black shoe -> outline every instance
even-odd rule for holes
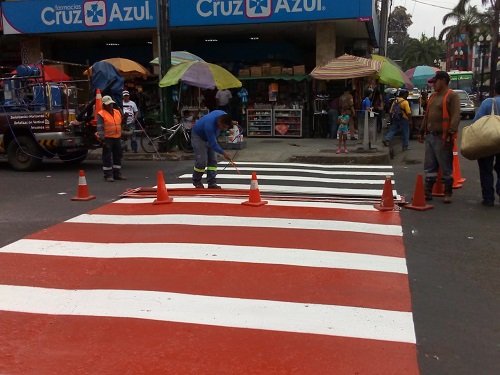
[[[483,200],[481,204],[484,206],[491,207],[495,206],[494,205],[494,201],[489,201]]]
[[[216,184],[212,185],[208,185],[208,188],[211,189],[221,189],[221,187]]]
[[[405,151],[407,151],[411,149],[408,147],[406,148],[402,148],[403,153]]]
[[[127,180],[127,178],[122,176],[117,176],[119,177],[114,177],[114,180]]]
[[[105,177],[105,181],[110,182],[114,182],[115,181],[113,177]]]
[[[198,189],[203,189],[204,187],[204,185],[200,182],[196,182],[198,183],[193,183],[194,187]]]
[[[385,147],[389,147],[390,146],[390,142],[386,140],[383,140],[382,142]]]

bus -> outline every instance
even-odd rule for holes
[[[473,71],[462,71],[454,70],[447,73],[450,75],[450,81],[449,88],[453,89],[457,89],[466,91],[470,95],[475,91],[474,86]]]

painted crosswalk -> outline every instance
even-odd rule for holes
[[[208,196],[197,194],[193,188],[192,194],[174,195],[172,204],[152,205],[154,198],[124,198],[36,233],[0,249],[0,373],[84,373],[251,374],[418,374],[415,337],[401,224],[398,212],[379,212],[370,204],[330,202],[296,198],[270,198],[264,207],[243,206],[241,197],[224,193]]]
[[[235,169],[227,162],[219,162],[217,179],[220,185],[227,189],[243,189],[248,188],[250,175],[254,171],[258,176],[259,185],[261,193],[278,194],[288,194],[311,195],[368,199],[380,199],[386,177],[393,178],[392,166],[368,165],[330,165],[295,163],[250,162],[238,161],[237,167],[241,174],[236,173]],[[173,188],[183,188],[192,187],[190,173],[179,176],[180,181],[169,186]],[[394,199],[402,199],[394,189]]]

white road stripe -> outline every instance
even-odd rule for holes
[[[153,224],[170,225],[218,226],[223,227],[246,227],[290,229],[303,229],[333,231],[342,231],[397,236],[402,236],[402,231],[401,226],[330,220],[318,220],[275,218],[246,217],[232,216],[167,214],[157,215],[111,215],[89,214],[83,214],[74,218],[67,220],[68,223],[75,223],[129,225],[149,225]]]
[[[289,176],[281,174],[277,174],[283,172],[300,173],[304,174],[309,173],[321,175],[340,176],[374,176],[378,177],[383,176],[392,176],[395,174],[393,172],[385,171],[360,171],[356,170],[348,171],[340,170],[342,171],[335,171],[319,170],[309,169],[311,170],[303,169],[279,168],[244,167],[240,167],[239,165],[237,166],[239,171],[260,172],[274,172],[277,176],[285,178]],[[218,171],[219,174],[229,172],[233,174],[234,170],[232,166],[223,170],[219,168]]]
[[[322,164],[293,163],[284,163],[262,162],[249,162],[245,161],[235,160],[237,166],[245,164],[246,165],[261,165],[274,166],[297,167],[313,168],[326,169],[382,169],[392,170],[394,168],[390,165],[361,165],[339,164],[332,164],[328,165]],[[217,163],[220,165],[226,165],[229,163],[226,161],[221,161]]]
[[[5,285],[0,285],[0,310],[53,315],[90,316],[131,318],[228,327],[303,333],[411,343],[416,344],[412,316],[411,312],[402,312],[344,306],[315,304],[205,296],[152,291],[112,290],[68,290]]]
[[[305,186],[268,185],[264,183],[259,185],[259,191],[267,193],[286,194],[307,195],[322,195],[339,196],[381,198],[383,190],[381,189],[358,189],[336,188],[325,187]],[[249,189],[250,183],[250,179],[247,184],[221,184],[222,188],[229,189]],[[177,184],[168,184],[166,188],[193,188],[192,183],[179,183]],[[397,200],[401,199],[396,190],[393,190],[393,195]]]
[[[338,209],[364,211],[371,211],[378,212],[372,205],[360,204],[337,203],[318,201],[302,201],[280,200],[271,200],[266,197],[265,200],[267,201],[269,206],[284,207],[324,208],[331,209]],[[218,197],[200,196],[184,197],[173,196],[175,203],[218,203],[236,205],[241,205],[242,202],[247,200],[249,198],[230,198]],[[112,202],[112,204],[150,204],[157,198],[127,198]],[[165,185],[169,190],[170,185]]]
[[[314,183],[344,184],[374,185],[382,185],[385,183],[385,179],[342,179],[328,178],[296,176],[292,176],[280,175],[276,176],[268,175],[261,175],[257,176],[259,181],[267,180],[276,181],[294,181]],[[251,181],[251,174],[247,175],[237,174],[225,174],[217,173],[217,179],[229,179]],[[192,174],[185,174],[178,177],[182,179],[192,178]],[[392,181],[393,186],[395,181]]]
[[[293,266],[356,270],[407,274],[407,270],[405,258],[329,251],[322,251],[302,249],[223,245],[192,243],[97,243],[24,239],[0,248],[0,253],[8,253],[53,256],[97,258],[137,258],[178,259],[212,261],[286,265]],[[331,244],[333,250],[336,244]]]

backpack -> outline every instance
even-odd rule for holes
[[[403,112],[401,107],[401,103],[405,100],[398,101],[398,99],[396,99],[391,109],[391,114],[390,112],[391,118],[392,120],[399,121],[403,118]]]

